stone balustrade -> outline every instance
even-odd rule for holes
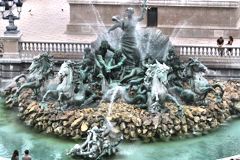
[[[76,59],[74,58],[80,59],[82,58],[82,54],[85,48],[90,47],[91,44],[90,43],[86,43],[68,42],[42,41],[19,41],[19,51],[20,57],[22,61],[26,61],[30,60],[35,56],[41,53],[45,52],[49,52],[54,55],[55,58],[58,59]]]
[[[186,56],[201,57],[223,57],[223,58],[231,56],[229,57],[233,58],[240,58],[240,46],[224,46],[220,48],[216,45],[215,46],[201,45],[174,45],[176,53],[181,56]],[[224,53],[221,56],[220,52]]]
[[[49,52],[53,55],[56,60],[60,62],[66,60],[81,61],[83,54],[84,49],[92,45],[89,43],[66,42],[40,41],[24,41],[16,39],[17,40],[4,41],[2,49],[3,53],[0,54],[4,55],[0,59],[0,65],[2,69],[0,72],[0,76],[5,79],[11,78],[24,72],[34,56],[44,52]],[[220,51],[217,45],[213,46],[207,45],[174,45],[176,55],[179,55],[182,60],[187,61],[191,57],[198,57],[201,62],[209,68],[208,77],[213,78],[217,77],[223,79],[240,79],[240,64],[239,66],[240,58],[240,46],[225,46],[221,48],[223,55],[220,55]],[[12,50],[12,45],[8,45],[9,42],[14,43],[16,49]]]

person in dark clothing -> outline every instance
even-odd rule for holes
[[[19,160],[19,154],[18,150],[14,150],[13,154],[11,158],[11,160]]]
[[[222,56],[223,56],[224,48],[222,48],[222,47],[224,43],[224,41],[223,37],[221,37],[217,39],[217,44],[219,48],[218,49],[219,54]]]
[[[233,43],[233,37],[231,36],[229,36],[229,40],[227,44],[225,45],[232,45]],[[228,55],[231,56],[232,54],[232,48],[228,48],[227,51],[228,51]]]

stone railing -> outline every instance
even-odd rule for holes
[[[19,41],[19,52],[21,60],[26,61],[30,60],[35,56],[39,54],[44,52],[48,52],[52,54],[56,59],[80,59],[82,58],[82,54],[84,50],[86,47],[90,47],[91,44],[89,43],[85,43],[69,42],[65,42],[37,41]]]
[[[225,46],[220,48],[216,45],[217,46],[198,45],[174,45],[174,46],[176,53],[182,57],[182,56],[203,57],[211,57],[224,58],[228,57],[233,58],[240,58],[240,46],[236,47],[232,46]]]

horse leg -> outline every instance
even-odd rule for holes
[[[30,83],[23,84],[16,92],[14,95],[14,96],[13,100],[17,99],[21,91],[25,88],[31,88],[32,90],[34,83],[30,82]]]
[[[203,89],[203,93],[204,93],[201,98],[203,100],[204,100],[209,92],[213,91],[214,93],[217,97],[217,103],[219,103],[223,100],[222,99],[220,96],[212,86],[208,87],[206,87]]]
[[[59,109],[63,108],[63,104],[64,106],[63,101],[64,93],[62,92],[61,91],[58,95],[59,108],[61,108]]]
[[[40,104],[44,109],[47,108],[47,104],[45,103],[47,98],[49,94],[53,94],[52,95],[57,97],[58,93],[58,91],[56,90],[48,90],[43,97],[41,103]]]
[[[19,79],[23,77],[26,81],[26,75],[22,74],[16,78],[15,81],[17,85],[18,89],[19,88],[21,84],[19,83]]]
[[[178,111],[179,115],[183,115],[183,112],[181,107],[176,98],[169,94],[166,95],[166,100],[169,101],[174,102],[178,108]]]
[[[222,91],[221,92],[218,97],[219,97],[222,102],[223,93],[224,95],[224,89],[220,86],[222,85],[216,84],[215,84],[211,86],[215,89],[218,88]]]

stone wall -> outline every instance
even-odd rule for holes
[[[215,98],[214,94],[209,94],[207,98],[211,105],[209,106],[188,106],[182,105],[181,107],[185,110],[184,115],[177,115],[177,108],[174,104],[170,103],[167,104],[171,112],[165,114],[153,115],[149,114],[147,111],[139,109],[134,109],[134,106],[119,102],[115,103],[112,107],[112,113],[109,119],[117,131],[122,132],[125,140],[135,140],[139,139],[149,141],[156,139],[160,139],[163,140],[178,136],[199,135],[206,134],[211,130],[218,127],[233,115],[237,114],[240,108],[237,102],[240,102],[240,81],[230,81],[226,82],[217,82],[224,87],[225,91],[223,98],[223,103],[215,104]],[[19,111],[21,120],[27,125],[35,128],[41,132],[45,132],[50,134],[54,134],[58,136],[63,136],[76,139],[81,139],[85,137],[88,130],[95,126],[101,126],[103,122],[98,119],[98,116],[102,115],[107,117],[109,106],[109,104],[101,104],[101,108],[80,109],[72,111],[66,111],[56,110],[57,103],[49,103],[49,108],[45,110],[40,107],[38,102],[31,100],[32,92],[33,91],[25,89],[19,97],[17,102],[12,102],[10,99],[12,95],[8,96],[6,101],[8,108],[17,107]],[[15,88],[9,90],[7,94],[14,92]]]
[[[228,1],[214,0],[197,0],[199,1],[187,0],[183,1],[177,0],[162,0],[156,1],[150,0],[148,3],[150,7],[157,8],[158,10],[158,24],[156,28],[161,29],[164,34],[181,37],[188,37],[215,38],[221,36],[227,37],[232,34],[235,38],[240,38],[239,27],[240,29],[239,18],[240,12],[239,5],[239,1],[235,0]],[[124,11],[128,6],[133,7],[136,11],[135,15],[139,15],[141,1],[133,0],[134,1],[126,0],[121,1],[105,0],[97,0],[89,2],[88,0],[68,0],[70,7],[70,21],[67,27],[67,33],[72,34],[94,34],[104,28],[107,28],[113,24],[111,20],[112,16],[121,15],[119,16],[124,17]],[[147,16],[145,19],[140,25],[142,27],[147,27]]]

